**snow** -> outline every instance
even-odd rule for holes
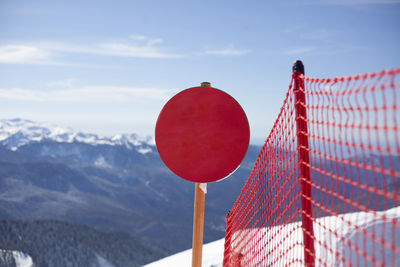
[[[202,267],[221,267],[222,263],[224,247],[224,238],[216,241],[203,245]],[[191,266],[191,249],[189,249],[154,262],[143,266],[146,267],[167,267],[165,266],[184,267]]]
[[[145,154],[153,152],[152,151],[152,149],[150,148],[139,148],[137,151],[142,154]]]
[[[400,230],[398,227],[394,228],[391,222],[396,221],[400,224],[400,207],[396,207],[388,210],[374,213],[360,212],[351,213],[328,217],[318,218],[314,224],[314,234],[316,239],[315,246],[316,258],[323,261],[324,266],[343,266],[339,259],[342,258],[353,266],[362,265],[370,266],[371,262],[367,260],[350,247],[355,246],[359,248],[367,255],[372,256],[379,262],[383,262],[388,266],[392,261],[392,257],[395,257],[395,262],[400,263],[400,257],[399,253],[392,255],[393,251],[382,246],[379,240],[373,240],[370,236],[375,235],[389,243],[400,240]],[[285,227],[277,226],[261,229],[250,229],[239,231],[234,233],[232,240],[239,238],[249,238],[254,231],[258,231],[258,235],[263,237],[258,244],[267,243],[267,238],[279,232],[278,236],[283,237],[287,232],[289,237],[286,242],[290,242],[290,244],[302,243],[303,235],[300,226],[300,221],[286,225]],[[282,244],[267,258],[256,263],[260,266],[286,266],[295,259],[303,260],[303,246],[299,245],[292,246],[289,251],[283,251],[290,248],[289,244],[286,246]],[[222,239],[203,245],[203,252],[202,267],[211,267],[222,266],[224,246],[224,239]],[[191,265],[191,249],[167,257],[144,266],[147,267],[162,267],[166,266],[183,267]],[[251,253],[245,253],[246,255],[242,258],[243,266],[246,266],[246,261],[252,258]],[[354,230],[355,225],[365,233]],[[317,260],[316,266],[322,265]],[[382,252],[384,250],[384,258],[381,258]],[[399,242],[397,242],[397,249],[400,248]],[[299,264],[295,265],[291,264],[291,266],[302,266]],[[366,241],[366,246],[364,247],[364,241]],[[246,247],[240,250],[245,251]],[[348,243],[352,244],[349,248]]]
[[[33,267],[34,265],[32,259],[29,255],[19,251],[6,250],[0,249],[0,258],[4,258],[6,254],[11,255],[14,259],[16,265],[14,266],[19,267]]]
[[[101,267],[114,267],[116,266],[112,264],[104,258],[99,255],[97,253],[95,254],[98,262],[98,265]]]
[[[314,242],[316,259],[322,259],[324,264],[328,266],[342,266],[341,258],[355,266],[357,265],[357,253],[346,244],[348,241],[368,255],[373,255],[378,262],[391,262],[392,250],[386,249],[385,259],[380,258],[380,252],[381,245],[379,241],[375,241],[367,235],[359,231],[355,231],[355,225],[372,236],[376,236],[381,237],[383,228],[385,231],[384,236],[389,243],[392,237],[400,241],[400,229],[396,229],[394,237],[390,236],[393,229],[391,221],[396,220],[400,222],[400,206],[389,210],[375,213],[360,212],[344,214],[337,216],[318,218],[314,224],[314,235],[317,242]],[[275,226],[270,228],[245,230],[234,233],[232,240],[250,237],[255,230],[258,231],[257,236],[266,237],[259,242],[260,246],[267,242],[267,237],[276,236],[282,237],[277,241],[282,241],[286,233],[289,244],[301,244],[303,241],[303,235],[300,222],[295,222],[284,227],[280,226]],[[289,246],[279,245],[276,249],[267,259],[260,259],[259,265],[268,265],[284,266],[296,260],[303,260],[303,246],[299,245],[295,245],[288,251]],[[243,259],[244,265],[253,257],[250,253],[245,253]],[[371,263],[362,256],[358,256],[361,263]],[[400,262],[400,255],[396,254],[396,262]],[[368,244],[364,249],[363,245],[364,239]],[[319,266],[320,262],[317,261],[315,266]],[[384,215],[387,220],[381,220]],[[290,266],[303,266],[300,264],[294,265]],[[242,248],[243,252],[248,248]],[[371,249],[375,246],[375,250]],[[357,245],[354,244],[357,240]],[[240,254],[240,251],[235,252]]]
[[[35,266],[33,264],[32,258],[28,255],[22,252],[17,251],[13,251],[14,258],[16,263],[16,267],[31,267]]]
[[[111,168],[113,167],[109,164],[108,163],[103,156],[100,156],[99,159],[98,157],[94,163],[95,166],[105,168]]]
[[[5,250],[0,249],[0,257],[4,256],[7,252],[11,254],[15,261],[15,266],[18,267],[33,267],[35,266],[33,262],[31,257],[29,255],[19,251],[15,251]],[[115,265],[114,265],[101,256],[96,253],[95,254],[97,260],[98,266],[103,267],[115,267]],[[72,263],[71,263],[67,265],[72,265]]]
[[[207,194],[207,183],[200,183],[199,185],[200,189],[205,193],[203,194]]]
[[[22,119],[4,120],[0,120],[0,144],[5,145],[9,150],[16,151],[20,147],[30,143],[43,141],[44,140],[51,140],[57,142],[64,142],[69,143],[78,142],[93,145],[118,145],[127,147],[129,149],[134,149],[143,154],[149,153],[153,151],[150,146],[154,145],[153,138],[148,136],[142,137],[135,134],[121,134],[110,137],[106,137],[94,134],[87,133],[75,132],[71,129],[45,123],[40,123]]]

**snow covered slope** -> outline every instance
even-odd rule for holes
[[[358,231],[354,231],[354,224],[369,233],[373,232],[376,235],[382,233],[384,239],[390,242],[394,239],[400,241],[400,230],[397,228],[393,236],[392,231],[392,223],[387,223],[388,220],[395,220],[400,224],[400,206],[386,211],[378,212],[381,216],[386,216],[387,221],[378,218],[371,213],[361,212],[343,214],[338,217],[325,217],[317,219],[317,224],[314,224],[314,233],[317,240],[326,246],[326,248],[315,243],[316,257],[324,260],[324,266],[342,266],[342,262],[338,261],[337,255],[344,258],[354,266],[357,266],[357,256],[354,251],[348,248],[341,238],[358,247],[366,253],[365,255],[373,256],[379,261],[383,261],[390,267],[393,255],[396,263],[400,263],[400,254],[392,255],[393,251],[389,249],[382,248],[380,243],[374,241],[369,237],[365,238],[367,242],[366,247],[363,248],[363,238]],[[202,267],[222,267],[224,246],[224,238],[204,245],[203,248],[203,260]],[[191,266],[191,249],[187,250],[146,265],[144,267],[182,267]],[[275,262],[276,266],[285,266],[295,258],[302,259],[303,255],[303,251],[301,246],[296,246],[291,253],[288,253],[277,262]],[[297,239],[290,238],[291,245],[297,242],[302,242],[302,235],[301,228],[298,227],[299,222],[287,225],[286,229],[297,229],[295,233],[290,235],[296,237]],[[261,266],[272,266],[271,263],[275,260],[272,257],[263,262],[257,263]],[[359,263],[363,266],[372,263],[359,255]],[[250,236],[252,229],[234,233],[238,235],[243,234],[246,236]],[[283,236],[282,230],[277,227],[273,227],[265,230],[275,232],[280,231]],[[379,259],[381,249],[385,249],[385,259]],[[282,255],[283,251],[276,251],[273,255]],[[330,234],[329,231],[337,233],[337,236]],[[397,241],[397,248],[400,249],[400,243]],[[285,248],[290,247],[282,245],[281,248]],[[351,223],[352,227],[346,222]],[[324,228],[318,225],[324,225]]]
[[[224,238],[216,241],[203,245],[202,267],[221,267],[222,265],[224,246]],[[173,255],[166,257],[162,259],[146,265],[143,267],[165,267],[169,266],[174,267],[184,267],[191,266],[191,249],[189,249]]]
[[[14,151],[24,145],[35,142],[39,142],[47,140],[64,143],[71,143],[76,142],[94,145],[118,145],[125,146],[130,149],[134,148],[140,153],[144,154],[152,151],[153,150],[149,147],[155,143],[151,137],[140,137],[135,134],[123,134],[110,137],[106,137],[87,133],[75,132],[71,129],[44,123],[33,122],[33,121],[22,119],[13,119],[9,120],[0,120],[0,144],[4,145],[8,148]]]

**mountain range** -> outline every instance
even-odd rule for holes
[[[74,255],[76,246],[82,247],[84,255],[70,257],[81,260],[74,266],[86,266],[87,261],[94,266],[138,266],[191,247],[194,191],[194,184],[175,176],[162,162],[151,137],[140,137],[134,134],[125,134],[108,137],[78,132],[64,128],[22,119],[0,120],[0,235],[5,235],[6,239],[0,239],[0,262],[12,262],[12,255],[28,255],[42,266],[51,266],[56,259],[53,249],[54,244],[60,244],[69,255]],[[377,193],[372,197],[369,188],[374,188],[388,192],[400,192],[397,180],[372,168],[361,168],[357,165],[392,167],[395,172],[400,172],[399,155],[377,155],[367,151],[355,151],[339,164],[333,159],[310,157],[315,168],[311,172],[314,183],[339,196],[345,196],[346,199],[327,197],[326,192],[313,187],[313,199],[327,208],[342,213],[358,211],[344,200],[349,200],[375,210],[385,210],[399,205],[396,200]],[[227,179],[208,184],[206,199],[204,233],[204,243],[223,238],[225,231],[225,215],[232,206],[250,174],[261,147],[251,145],[239,169]],[[65,240],[63,233],[74,233],[73,241]],[[27,234],[26,230],[43,233],[40,241],[35,234]],[[133,251],[122,249],[117,252],[118,246],[139,248]],[[113,246],[94,246],[99,242],[110,243],[112,239]],[[324,213],[314,207],[314,212],[322,217]],[[40,246],[42,255],[38,255],[35,246]],[[300,190],[299,184],[295,184],[293,190]],[[145,251],[146,257],[135,254]],[[65,261],[56,266],[68,266]],[[326,174],[322,175],[318,169],[323,169]],[[334,177],[346,177],[340,181]],[[46,233],[52,233],[50,239]],[[271,181],[270,186],[277,181]],[[83,231],[89,235],[79,233]]]
[[[176,176],[166,168],[161,160],[151,137],[142,138],[134,134],[117,135],[113,137],[104,137],[94,134],[79,133],[69,129],[22,119],[11,120],[0,120],[0,218],[15,224],[29,222],[48,224],[48,220],[70,223],[64,227],[77,224],[91,227],[98,231],[113,232],[124,232],[145,246],[155,249],[152,254],[155,258],[180,251],[191,246],[194,184]],[[225,215],[233,204],[251,170],[260,148],[256,146],[250,146],[246,156],[239,169],[228,179],[209,184],[206,199],[204,241],[209,242],[223,237],[225,229]],[[0,249],[11,249],[3,246],[0,242]],[[12,250],[25,251],[14,246]]]

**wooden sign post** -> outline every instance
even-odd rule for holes
[[[211,87],[210,83],[206,82],[199,87],[195,87],[184,90],[172,97],[165,105],[161,111],[157,120],[155,132],[156,146],[161,158],[168,168],[178,176],[182,178],[195,183],[195,193],[193,225],[192,267],[201,267],[204,223],[205,193],[201,188],[201,183],[207,183],[223,179],[235,171],[246,154],[249,142],[250,133],[247,118],[241,106],[228,94],[220,90]]]
[[[205,193],[200,187],[200,183],[195,183],[195,194],[194,205],[193,228],[192,251],[192,267],[201,267],[202,259],[203,233],[204,227],[204,219],[205,197]]]
[[[195,185],[194,209],[193,222],[193,226],[192,249],[192,267],[201,267],[202,263],[202,250],[203,242],[204,222],[205,200],[205,193],[200,187],[200,183],[196,182]],[[211,87],[211,84],[207,82],[203,82],[200,86],[207,87]]]

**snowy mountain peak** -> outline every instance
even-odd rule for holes
[[[40,142],[45,140],[49,140],[62,143],[74,143],[72,142],[84,143],[94,145],[115,145],[124,146],[130,149],[135,149],[140,153],[145,154],[153,151],[151,147],[154,143],[151,137],[140,137],[135,134],[120,134],[113,137],[106,137],[94,134],[78,132],[76,132],[71,129],[45,123],[33,122],[35,121],[17,118],[6,120],[7,119],[0,120],[0,144],[14,151],[20,147],[35,142]]]

